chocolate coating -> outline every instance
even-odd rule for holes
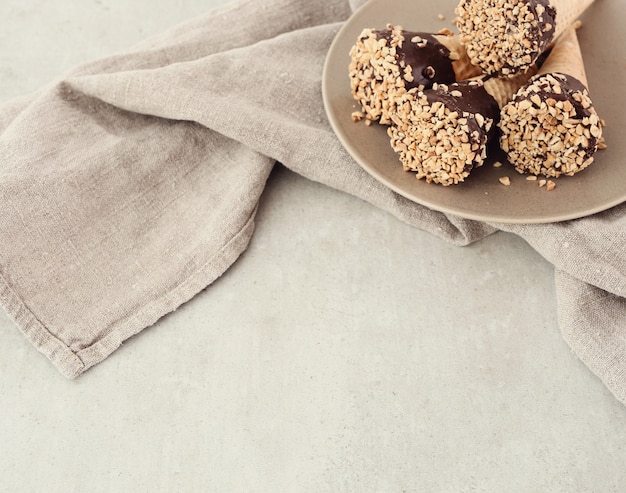
[[[494,98],[486,91],[484,85],[467,81],[460,81],[462,82],[452,84],[446,87],[439,86],[434,89],[423,91],[430,103],[441,102],[452,111],[456,111],[460,114],[464,112],[472,114],[481,114],[483,117],[492,119],[496,124],[499,120],[500,110],[498,105]]]
[[[570,176],[588,167],[592,162],[602,136],[603,122],[598,116],[584,84],[573,76],[557,73],[550,73],[534,76],[525,87],[520,90],[513,100],[502,109],[500,127],[502,132],[500,143],[510,162],[521,172],[556,177],[564,174]]]
[[[542,19],[538,27],[534,28],[530,34],[535,41],[536,39],[538,47],[535,56],[533,56],[533,63],[546,51],[554,40],[556,25],[556,10],[550,4],[549,0],[529,0],[528,3],[529,8],[537,20]],[[503,66],[508,66],[514,72],[520,69],[506,64]],[[540,5],[543,9],[543,13],[539,15],[538,8]]]
[[[398,105],[399,111],[393,118],[393,124],[388,130],[391,146],[397,152],[405,170],[415,172],[418,179],[424,178],[428,182],[438,183],[445,186],[461,183],[468,177],[472,169],[483,165],[487,150],[487,144],[495,132],[495,123],[499,116],[499,106],[493,97],[486,91],[482,80],[468,80],[448,85],[440,84],[428,90],[405,94],[403,103]]]
[[[350,52],[351,60],[349,68],[352,95],[361,105],[362,115],[369,120],[378,121],[383,124],[389,124],[392,116],[396,111],[397,103],[404,93],[413,90],[421,90],[432,87],[434,83],[453,83],[456,78],[449,50],[432,35],[428,33],[407,32],[398,27],[388,25],[386,30],[364,29]]]
[[[550,5],[550,0],[461,0],[456,10],[458,17],[457,24],[461,39],[473,64],[479,66],[487,73],[507,77],[513,77],[520,73],[525,73],[554,40],[556,29],[556,9]]]
[[[586,107],[572,95],[576,93],[587,93],[588,91],[584,84],[579,80],[571,75],[561,74],[550,74],[554,77],[558,78],[561,82],[559,86],[560,92],[552,90],[550,82],[546,79],[544,75],[539,75],[535,76],[531,79],[531,83],[534,83],[538,90],[536,92],[542,101],[546,101],[551,98],[557,101],[570,101],[576,112],[575,118],[580,119],[591,116],[590,107]],[[526,98],[521,94],[517,94],[512,100],[518,102]]]
[[[447,84],[455,82],[456,78],[448,48],[442,44],[430,33],[403,31],[404,39],[402,46],[396,49],[397,57],[397,64],[403,62],[412,69],[413,81],[405,83],[407,90],[414,88],[428,89],[435,83],[442,83]],[[378,39],[383,39],[391,40],[391,30],[374,31]],[[417,43],[410,41],[416,37],[423,39],[427,42],[419,47]]]

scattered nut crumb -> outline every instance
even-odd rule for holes
[[[537,181],[537,176],[533,175],[529,175],[531,176],[527,176],[526,179],[528,181]]]
[[[511,184],[510,178],[507,176],[499,178],[500,183],[506,186],[510,186]]]
[[[496,161],[493,163],[493,167],[495,168],[499,168],[502,167],[502,163],[498,161]]]
[[[556,189],[556,184],[554,181],[550,180],[549,180],[546,187],[548,191],[550,191],[554,190],[555,187]]]
[[[444,15],[440,13],[439,15],[438,13],[438,19],[441,20],[445,20],[445,16]]]
[[[547,180],[543,179],[541,180],[539,180],[539,187],[543,187],[546,186],[547,182]]]
[[[372,124],[372,120],[368,119],[365,120],[365,125],[367,126],[371,126]]]
[[[363,112],[359,111],[356,111],[351,114],[351,115],[353,122],[357,122],[361,120],[364,116]]]

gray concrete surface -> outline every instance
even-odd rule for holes
[[[257,229],[249,249],[221,279],[184,306],[123,345],[113,356],[75,381],[67,381],[29,344],[3,312],[0,316],[0,489],[7,492],[502,492],[626,492],[626,410],[571,352],[558,333],[552,267],[519,238],[500,233],[467,248],[453,247],[354,198],[318,185],[278,167],[269,182],[258,213]],[[110,54],[222,2],[206,0],[111,0],[81,1],[3,0],[0,4],[0,100],[6,100],[35,89],[79,63]]]

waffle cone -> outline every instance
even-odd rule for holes
[[[556,23],[554,37],[555,40],[568,30],[568,29],[593,2],[595,0],[550,0],[550,5],[556,9]]]
[[[452,62],[453,69],[456,77],[456,82],[476,77],[482,74],[482,69],[479,67],[472,64],[463,45],[462,45],[458,36],[456,35],[449,35],[437,34],[433,36],[453,54],[458,55],[458,59]]]
[[[545,62],[540,69],[539,74],[556,73],[560,73],[574,77],[580,81],[586,87],[588,87],[587,79],[583,60],[575,28],[572,25],[556,42]]]
[[[501,109],[510,101],[511,101],[520,88],[524,86],[529,81],[532,76],[536,75],[538,71],[534,64],[527,72],[511,78],[491,78],[485,81],[484,84],[485,89],[496,101]]]

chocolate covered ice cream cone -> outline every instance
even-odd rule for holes
[[[543,52],[547,50],[589,6],[594,0],[461,0],[456,9],[456,23],[460,33],[460,41],[465,47],[472,62],[483,69],[487,73],[503,77],[509,77],[528,70]]]
[[[417,172],[417,178],[446,186],[463,182],[474,168],[482,166],[487,155],[487,145],[493,136],[500,114],[500,109],[531,76],[523,74],[513,79],[491,79],[475,78],[448,85],[439,84],[428,90],[406,93],[398,106],[396,114],[392,115],[392,124],[388,131],[392,147],[397,152],[405,170]]]
[[[500,145],[507,154],[509,160],[519,172],[555,177],[565,174],[570,176],[586,168],[593,162],[602,134],[603,122],[599,117],[589,96],[585,71],[576,32],[573,26],[558,40],[539,73],[530,80],[501,111],[500,127],[501,131]]]
[[[389,125],[391,115],[395,112],[397,99],[410,89],[421,90],[432,87],[434,83],[450,83],[480,74],[480,69],[472,65],[458,39],[452,34],[433,34],[406,31],[400,26],[388,25],[386,30],[363,29],[350,53],[349,73],[352,96],[360,103],[363,117]]]

